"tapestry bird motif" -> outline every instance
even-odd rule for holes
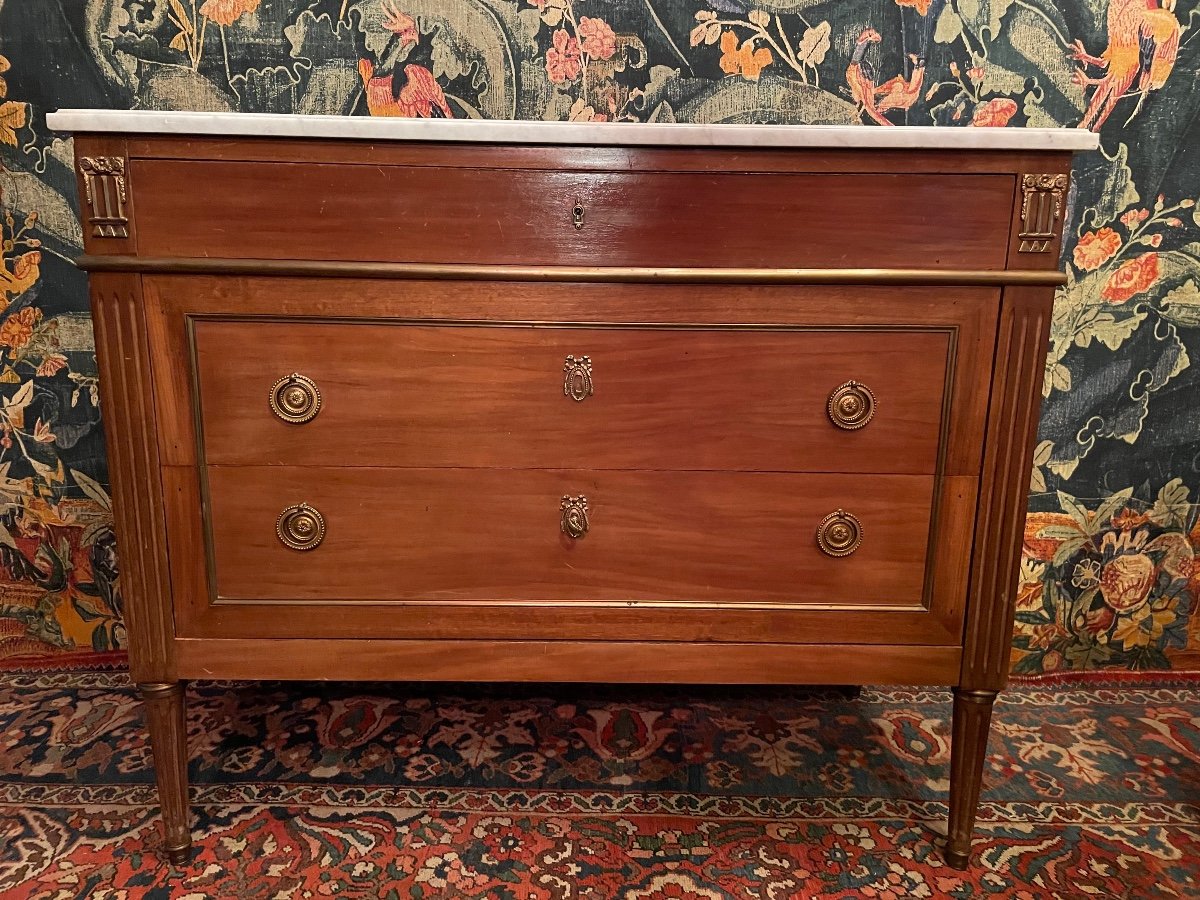
[[[1101,149],[1079,157],[1065,206],[1064,285],[1058,296],[1046,362],[1043,412],[1033,466],[1013,654],[1016,673],[1035,674],[1088,669],[1200,669],[1200,560],[1200,157],[1200,6],[1193,0],[436,0],[47,0],[0,4],[0,663],[21,659],[100,661],[125,647],[119,544],[112,529],[101,403],[84,278],[70,263],[81,247],[70,146],[45,127],[45,112],[66,107],[173,109],[377,116],[647,122],[840,124],[867,127],[1083,127],[1100,133]],[[713,219],[713,241],[739,223]],[[959,214],[948,197],[944,215]]]

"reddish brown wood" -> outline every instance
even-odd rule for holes
[[[122,593],[129,638],[131,676],[138,682],[171,682],[175,679],[173,649],[174,629],[168,567],[164,500],[161,486],[154,399],[154,378],[146,332],[143,301],[137,276],[110,275],[91,278],[92,319],[97,343],[100,384],[114,506],[115,529],[119,542]]]
[[[886,476],[594,471],[585,470],[407,469],[238,466],[208,469],[217,597],[242,600],[387,600],[486,601],[767,603],[920,607],[933,480],[926,476]],[[288,506],[305,502],[323,514],[329,531],[320,547],[300,552],[285,547],[275,533],[277,516]],[[816,547],[815,532],[823,517],[842,507],[860,518],[865,534],[861,547],[849,557],[832,558]],[[583,538],[571,539],[560,530],[561,497],[587,496],[591,527]]]
[[[953,423],[946,436],[945,473],[971,475],[979,472],[982,432],[988,394],[999,291],[991,289],[854,286],[545,284],[410,282],[276,278],[166,277],[146,278],[149,324],[154,337],[161,444],[165,464],[194,466],[197,462],[191,401],[190,354],[186,328],[187,317],[215,316],[314,317],[320,320],[403,319],[684,324],[737,322],[837,328],[953,329],[956,333],[951,408]],[[253,366],[259,356],[240,344],[228,346],[221,364],[240,367]],[[355,354],[349,363],[366,356],[365,365],[381,367],[374,354]],[[856,364],[870,365],[868,355],[850,351]],[[901,368],[906,378],[910,365],[919,372],[921,363],[907,359]],[[791,384],[789,391],[806,389],[802,384]],[[869,437],[871,425],[855,438]]]
[[[144,701],[153,757],[163,825],[165,853],[173,865],[184,866],[191,856],[191,839],[189,819],[187,757],[187,735],[185,713],[185,684],[181,682],[166,683],[142,683],[138,685]]]
[[[330,141],[89,136],[77,141],[76,153],[127,158],[129,237],[84,237],[90,258],[126,268],[92,280],[133,671],[146,693],[170,856],[180,862],[187,844],[186,759],[180,677],[661,681],[735,683],[950,683],[956,687],[948,862],[967,864],[992,700],[1006,677],[1015,574],[1052,290],[1026,280],[1054,270],[1059,234],[1038,254],[1020,251],[1021,176],[1067,172],[1068,154],[439,146]],[[312,424],[283,427],[265,409],[272,380],[301,368],[322,383],[327,406]],[[848,379],[866,381],[880,400],[876,421],[854,434],[837,431],[823,416],[829,389]],[[284,549],[274,534],[280,508],[305,499],[327,514],[327,543],[309,553]],[[840,505],[861,517],[866,539],[855,556],[827,559],[813,545],[817,520]],[[562,396],[562,356],[591,355],[596,392],[579,404]],[[627,283],[588,283],[595,267],[742,267],[719,272],[675,271],[681,283],[651,283],[662,273],[626,270]],[[588,494],[592,529],[576,542],[560,534],[561,495]],[[729,283],[786,268],[837,269],[836,283]],[[470,271],[380,269],[388,262],[472,264]],[[333,264],[329,271],[272,271],[272,260]],[[210,272],[138,275],[174,271],[188,260],[209,260]],[[1008,268],[1003,295],[979,279]],[[918,269],[940,269],[943,281],[912,283]],[[538,267],[578,266],[570,278]]]
[[[599,173],[448,167],[440,168],[278,163],[264,180],[260,163],[139,160],[132,163],[139,187],[140,255],[278,259],[320,257],[327,259],[494,264],[594,264],[642,266],[906,267],[917,257],[928,268],[1004,269],[1014,179],[1000,175],[798,174]],[[975,211],[971,216],[944,216],[949,199]],[[220,197],[220,229],[210,222],[214,196]],[[583,227],[576,229],[572,212],[577,203],[584,208]],[[179,184],[204,184],[203,191],[178,191]]]
[[[572,467],[584,462],[594,469],[817,471],[933,474],[936,468],[952,332],[831,329],[796,331],[560,328],[222,321],[201,320],[194,327],[206,460],[217,465],[323,465],[333,458],[348,466]],[[295,371],[315,381],[322,405],[313,421],[292,425],[273,414],[267,400],[277,380]],[[832,391],[851,379],[866,385],[877,398],[877,414],[858,431],[835,427],[827,408]],[[565,393],[564,362],[587,357],[593,394],[577,401]],[[259,347],[256,353],[230,353],[232,347]]]
[[[1023,215],[1025,211],[1023,182],[1026,175],[1059,175],[1069,177],[1071,169],[1070,157],[1061,157],[1054,158],[1044,158],[1040,160],[1027,160],[1018,170],[1018,176],[1014,185],[1012,224],[1009,240],[1007,268],[1016,269],[1042,269],[1053,270],[1058,268],[1062,239],[1062,227],[1067,214],[1067,191],[1065,187],[1060,196],[1059,215],[1054,224],[1055,236],[1039,252],[1029,252],[1029,248],[1022,249],[1023,242],[1021,235],[1025,226]]]
[[[962,654],[958,647],[898,647],[828,643],[810,648],[784,644],[719,644],[637,641],[600,642],[471,640],[467,641],[317,640],[262,641],[229,639],[177,639],[181,669],[188,677],[246,679],[361,680],[446,681],[774,684],[834,684],[857,679],[866,683],[943,684],[952,678]],[[328,663],[337,659],[336,670]]]
[[[963,664],[959,683],[964,689],[998,691],[1006,683],[1009,666],[1018,572],[1034,440],[1036,432],[1053,296],[1044,291],[1009,288],[1004,291],[997,340],[997,360],[991,389],[968,601]]]
[[[132,166],[127,140],[123,136],[82,135],[75,139],[76,184],[78,192],[84,249],[87,254],[102,256],[136,254],[137,237]],[[87,158],[120,161],[124,167],[124,196],[119,205],[128,220],[125,226],[126,236],[96,236],[93,219],[107,206],[114,204],[117,200],[115,183],[111,181],[107,184],[108,193],[105,197],[103,189],[97,192],[89,204],[84,162]]]
[[[1005,362],[995,367],[989,409],[964,640],[963,667],[955,693],[952,753],[949,840],[946,861],[959,869],[968,866],[971,838],[978,801],[992,705],[997,692],[1006,683],[1009,666],[1018,566],[1051,311],[1053,298],[1044,291],[1010,288],[1003,293],[997,340],[997,359]]]
[[[955,687],[954,692],[953,721],[951,748],[951,776],[948,839],[945,855],[947,863],[956,869],[966,869],[969,864],[972,836],[981,787],[992,710],[997,691],[971,690]]]
[[[956,522],[971,521],[978,480],[962,477],[945,479],[934,534],[936,564],[929,567],[929,608],[872,606],[865,595],[860,603],[827,608],[813,605],[699,601],[648,603],[508,600],[504,602],[428,599],[423,601],[339,602],[334,616],[324,597],[303,601],[211,602],[198,477],[190,467],[164,468],[163,477],[169,499],[171,557],[178,635],[193,638],[364,638],[453,639],[483,635],[497,639],[623,640],[632,634],[655,641],[824,643],[831,634],[855,634],[857,643],[960,645],[962,630],[962,599],[969,561],[969,544],[957,538]]]
[[[448,151],[447,145],[427,142],[342,140],[328,141],[282,138],[128,135],[129,155],[134,158],[222,160],[226,161],[332,163],[347,166],[458,166],[475,168],[629,172],[846,173],[983,174],[1012,175],[1017,172],[1068,170],[1070,155],[1057,151],[963,151],[930,149],[920,150],[807,149],[599,146],[458,144]]]

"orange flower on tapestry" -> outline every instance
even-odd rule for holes
[[[1018,110],[1017,102],[1009,98],[998,98],[989,101],[976,108],[970,125],[977,127],[1004,127]]]
[[[68,367],[68,361],[66,357],[57,353],[50,353],[45,356],[43,360],[36,369],[36,374],[45,377],[49,377]]]
[[[557,84],[563,84],[578,77],[581,71],[581,52],[579,42],[564,29],[555,30],[553,37],[553,45],[546,53],[546,68],[550,81]]]
[[[581,43],[582,51],[592,57],[606,60],[611,58],[616,52],[616,37],[614,31],[603,19],[586,17],[580,19],[577,33]]]
[[[1147,253],[1122,263],[1109,277],[1100,295],[1110,303],[1118,304],[1125,302],[1135,295],[1149,289],[1159,277],[1160,271],[1158,253]]]
[[[1146,524],[1150,521],[1149,516],[1130,507],[1127,507],[1112,517],[1111,523],[1114,528],[1124,531],[1131,530]]]
[[[1082,271],[1093,271],[1115,256],[1122,244],[1122,238],[1110,227],[1103,227],[1097,231],[1085,233],[1080,239],[1073,253],[1074,264]]]
[[[929,8],[931,4],[931,0],[896,0],[897,6],[915,8],[921,16],[925,16],[928,12]]]
[[[1149,217],[1149,209],[1131,209],[1124,213],[1119,219],[1127,228],[1132,229]]]
[[[1148,598],[1156,576],[1155,566],[1146,554],[1122,554],[1104,565],[1100,580],[1100,592],[1108,606],[1117,612],[1127,612],[1142,605]]]
[[[5,346],[15,350],[19,350],[25,347],[32,338],[34,329],[41,320],[42,314],[40,310],[32,307],[25,307],[7,318],[0,327],[0,346]]]
[[[768,48],[753,49],[753,39],[749,39],[739,46],[737,35],[732,31],[727,30],[721,35],[720,46],[722,53],[719,67],[730,76],[740,74],[749,80],[757,81],[763,69],[772,63],[773,55]]]
[[[262,0],[206,0],[199,9],[200,14],[222,26],[226,27],[230,26],[244,14],[256,11]]]

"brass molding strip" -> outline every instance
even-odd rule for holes
[[[833,269],[527,266],[244,259],[222,259],[109,255],[82,255],[75,261],[78,268],[92,272],[135,272],[151,274],[207,274],[409,279],[547,282],[836,284],[979,285],[1065,285],[1066,275],[1056,270],[960,270],[855,268]]]
[[[947,334],[949,350],[945,372],[938,456],[935,472],[885,473],[934,478],[928,547],[935,547],[937,518],[942,500],[942,479],[950,419],[949,405],[957,366],[958,324],[889,324],[885,323],[832,325],[721,323],[541,321],[521,320],[463,320],[402,317],[388,318],[347,316],[304,316],[271,314],[185,313],[191,392],[192,421],[195,425],[195,447],[202,509],[211,509],[207,456],[201,411],[201,391],[194,327],[202,321],[279,323],[283,322],[359,323],[451,327],[524,327],[730,331],[748,330],[802,332],[854,331],[859,332],[909,331]],[[538,600],[534,601],[456,600],[457,605],[491,608],[518,609],[544,607],[554,609],[578,606],[627,609],[774,610],[807,614],[848,610],[894,613],[929,613],[931,604],[933,552],[926,552],[926,570],[921,599],[918,605],[880,604],[799,604],[789,601],[646,601],[640,600],[594,601]],[[212,606],[302,606],[425,607],[431,602],[424,600],[390,600],[339,598],[313,600],[241,598],[218,594],[211,516],[202,516],[207,580],[207,602]],[[960,622],[947,633],[961,631]]]

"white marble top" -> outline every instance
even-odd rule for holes
[[[1098,147],[1098,135],[1078,129],[940,127],[914,126],[897,127],[651,123],[575,123],[550,121],[462,120],[286,115],[282,114],[83,110],[70,109],[48,114],[47,125],[55,131],[226,136],[265,136],[303,138],[469,142],[523,144],[571,144],[615,146],[811,147],[818,148],[1089,151]]]

